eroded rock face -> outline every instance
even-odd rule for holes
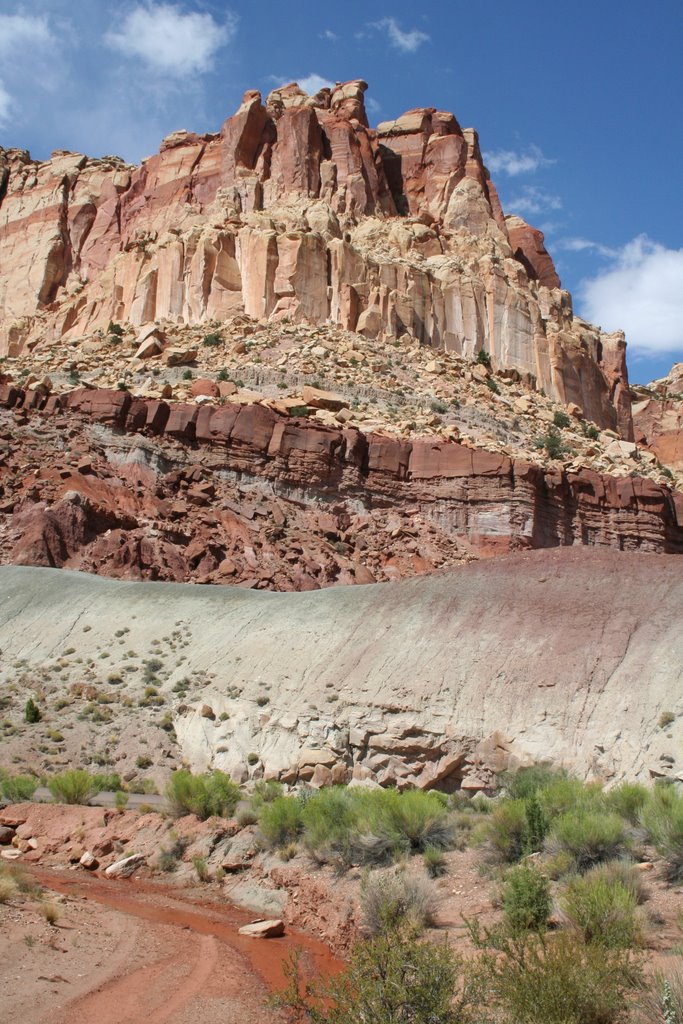
[[[11,566],[0,567],[0,645],[9,664],[21,660],[29,674],[59,659],[78,631],[82,658],[107,648],[106,673],[121,672],[138,715],[159,721],[155,710],[136,706],[146,684],[142,673],[130,673],[129,646],[143,658],[148,650],[167,656],[152,644],[182,628],[183,659],[169,651],[161,688],[172,717],[183,760],[197,770],[218,767],[238,779],[272,777],[318,785],[349,780],[446,789],[486,789],[502,767],[546,760],[575,769],[581,776],[682,779],[683,720],[680,713],[665,731],[658,724],[662,711],[679,711],[683,668],[683,636],[680,625],[683,578],[676,557],[576,548],[520,553],[389,586],[339,587],[308,594],[256,594],[232,587],[207,587],[118,582],[81,574]],[[67,691],[72,678],[81,679],[81,667],[64,665],[58,683]],[[185,678],[188,692],[180,695],[173,688]],[[118,630],[125,630],[125,644],[113,642]]]
[[[239,109],[214,136],[177,132],[165,139],[159,153],[135,168],[113,159],[91,160],[79,154],[59,153],[46,163],[33,162],[25,151],[0,151],[4,193],[0,206],[0,356],[65,338],[78,338],[115,321],[142,325],[164,319],[190,324],[223,319],[241,310],[254,317],[323,323],[329,319],[347,329],[421,343],[471,356],[485,348],[495,364],[532,376],[550,397],[579,405],[589,419],[632,436],[623,343],[573,318],[570,295],[563,291],[541,234],[517,218],[505,218],[482,158],[476,131],[461,128],[453,114],[422,107],[370,130],[363,101],[366,82],[353,81],[308,97],[295,83],[277,90],[263,103],[259,92],[247,92]]]
[[[683,476],[683,362],[673,366],[667,377],[655,381],[647,387],[637,387],[633,389],[635,394],[634,415],[634,433],[638,442],[647,445],[660,461],[665,466],[679,479]]]
[[[260,404],[195,405],[140,399],[118,390],[80,388],[63,395],[41,396],[0,384],[0,423],[7,422],[0,500],[0,559],[18,564],[71,568],[120,577],[242,584],[256,589],[309,590],[334,584],[402,579],[474,557],[502,554],[517,549],[581,544],[654,552],[683,552],[680,500],[674,493],[644,476],[613,477],[587,469],[544,468],[506,455],[431,437],[410,440],[288,417]]]

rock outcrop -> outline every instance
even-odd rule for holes
[[[635,437],[640,444],[646,445],[669,470],[676,480],[683,482],[683,362],[673,366],[668,376],[653,382],[647,387],[633,387],[634,397],[633,413]]]
[[[79,388],[60,397],[0,384],[0,422],[7,417],[0,502],[0,558],[18,564],[64,567],[123,577],[208,582],[239,582],[257,589],[307,590],[338,583],[395,580],[475,557],[502,554],[512,550],[577,544],[656,552],[683,552],[681,497],[644,476],[613,477],[586,469],[569,471],[556,462],[549,467],[430,436],[411,440],[289,417],[261,404],[196,405],[139,399],[119,390]]]
[[[16,687],[16,663],[31,681],[45,678],[51,701],[68,694],[75,717],[87,665],[90,692],[105,695],[116,712],[121,735],[111,740],[112,726],[92,718],[92,751],[106,741],[113,767],[125,771],[127,718],[162,723],[162,703],[180,744],[178,754],[197,771],[213,766],[230,771],[236,779],[271,777],[321,783],[350,780],[472,790],[490,787],[494,772],[512,764],[546,759],[576,769],[582,776],[682,779],[683,703],[683,636],[680,625],[683,579],[677,557],[568,548],[515,554],[416,580],[357,588],[339,587],[308,594],[249,593],[240,588],[118,582],[81,574],[13,566],[0,568],[0,644],[6,669],[0,670],[4,687]],[[26,761],[31,735],[4,738],[7,756]],[[149,658],[156,660],[158,703],[145,698]]]
[[[345,329],[472,356],[485,349],[496,368],[515,370],[559,402],[576,404],[598,426],[617,428],[627,440],[632,434],[623,336],[606,334],[573,316],[570,295],[563,290],[540,233],[517,218],[505,218],[481,154],[476,131],[461,128],[452,114],[422,107],[370,129],[364,107],[365,82],[353,81],[308,97],[294,84],[275,90],[263,104],[259,92],[247,92],[237,113],[211,136],[178,131],[164,140],[159,153],[134,168],[113,157],[96,160],[60,150],[48,162],[34,162],[24,150],[0,150],[0,355],[53,345],[57,340],[86,338],[112,321],[143,325],[165,320],[187,324],[223,320],[239,311],[261,320],[338,324]]]

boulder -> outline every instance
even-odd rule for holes
[[[257,921],[239,928],[239,934],[254,938],[274,938],[284,936],[285,929],[284,922],[280,919]]]
[[[7,845],[11,844],[14,837],[14,830],[9,827],[4,825],[0,825],[0,845]]]
[[[87,851],[82,854],[79,860],[79,864],[87,870],[96,870],[99,865],[98,861],[91,852]]]
[[[117,861],[106,868],[104,873],[107,878],[114,879],[129,878],[139,868],[145,864],[147,859],[146,855],[142,854],[132,854]]]

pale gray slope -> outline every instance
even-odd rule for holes
[[[0,644],[4,672],[22,660],[29,673],[66,661],[61,677],[67,685],[77,671],[72,658],[89,657],[109,673],[119,673],[140,691],[140,673],[128,670],[158,652],[166,693],[182,677],[195,683],[183,700],[175,696],[175,727],[185,757],[199,769],[213,763],[242,778],[247,772],[287,773],[300,764],[342,762],[370,769],[380,781],[405,778],[427,785],[431,780],[478,776],[478,753],[489,766],[502,746],[522,758],[551,758],[606,777],[646,776],[650,767],[677,776],[683,764],[659,761],[683,749],[683,561],[673,556],[640,555],[587,549],[555,549],[477,563],[449,573],[390,585],[344,588],[301,594],[273,594],[233,588],[114,581],[59,570],[0,567]],[[657,725],[663,710],[678,716],[665,731]],[[258,754],[259,762],[248,768],[249,754]],[[201,716],[206,703],[216,719]]]

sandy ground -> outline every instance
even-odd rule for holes
[[[255,940],[239,937],[236,928],[254,916],[230,908],[202,905],[150,884],[108,881],[65,872],[37,870],[38,881],[56,888],[60,913],[56,926],[47,925],[36,902],[14,902],[0,907],[0,1003],[11,1019],[20,1019],[26,1024],[191,1024],[235,1024],[246,1021],[262,1024],[280,1019],[266,1004],[267,995],[282,984],[281,963],[293,947],[302,945],[309,971],[334,969],[336,963],[321,943],[291,932],[284,940]]]

